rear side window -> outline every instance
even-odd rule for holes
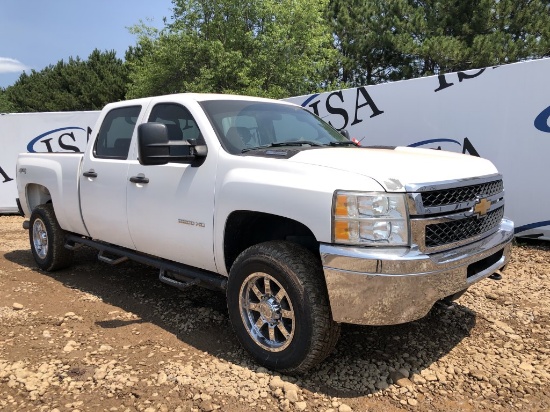
[[[108,158],[124,160],[128,158],[128,154],[132,136],[136,125],[139,114],[141,110],[141,106],[131,106],[111,110],[105,117],[102,124],[97,138],[95,143],[94,152],[95,157],[100,158]]]

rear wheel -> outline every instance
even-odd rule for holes
[[[55,271],[69,266],[72,261],[73,252],[65,248],[65,231],[62,230],[55,216],[52,204],[44,204],[36,207],[33,211],[31,215],[29,231],[30,246],[35,260],[38,266],[45,271]]]
[[[234,329],[241,343],[259,363],[268,368],[287,373],[302,373],[323,360],[333,349],[339,337],[339,325],[332,320],[321,264],[309,251],[297,245],[280,241],[272,241],[253,246],[243,252],[234,263],[229,278],[227,291],[228,311]]]

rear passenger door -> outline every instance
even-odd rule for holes
[[[126,207],[129,163],[128,159],[130,148],[134,149],[135,145],[131,144],[133,136],[136,132],[136,126],[141,110],[141,105],[114,108],[106,114],[99,131],[93,148],[87,151],[84,157],[80,179],[80,194],[83,219],[89,234],[95,239],[126,247],[136,249],[129,233],[126,214]]]

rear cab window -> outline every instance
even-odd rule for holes
[[[141,106],[130,106],[113,109],[107,113],[103,121],[95,143],[93,153],[94,157],[99,158],[127,160],[132,137],[136,126],[137,120],[141,110]]]

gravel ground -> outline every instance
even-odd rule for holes
[[[472,287],[450,310],[435,308],[423,319],[407,324],[388,327],[364,327],[344,325],[341,339],[334,352],[326,361],[306,375],[298,378],[280,375],[257,366],[239,346],[229,325],[224,294],[196,288],[182,292],[158,282],[156,270],[130,262],[114,267],[97,261],[93,249],[79,249],[73,267],[54,273],[41,273],[33,262],[21,217],[2,216],[0,222],[0,410],[5,411],[292,411],[409,411],[550,410],[550,243],[521,243],[514,247],[512,260],[501,281],[485,280]]]

